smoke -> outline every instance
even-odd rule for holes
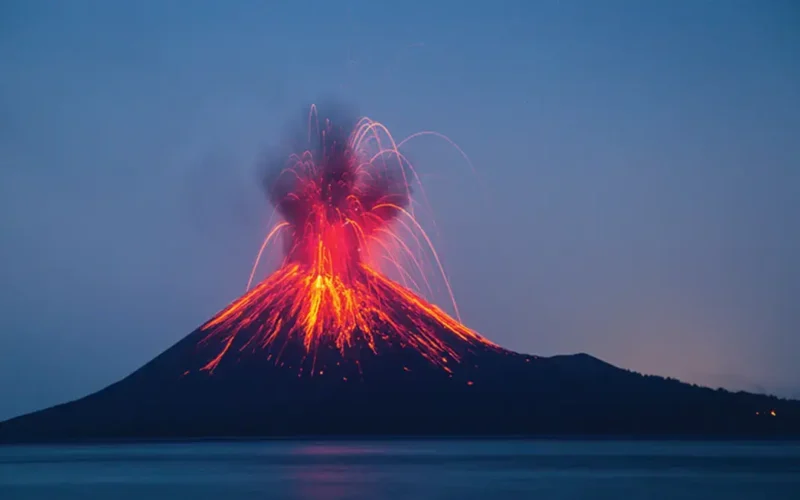
[[[340,228],[347,224],[357,227],[358,234],[348,231],[340,231],[340,237],[354,250],[378,229],[389,224],[409,205],[411,195],[410,178],[411,174],[406,163],[396,150],[386,148],[391,144],[387,131],[378,124],[361,118],[343,105],[321,108],[311,107],[300,120],[290,123],[284,147],[269,158],[263,176],[263,188],[269,201],[292,227],[292,239],[287,244],[287,253],[302,247],[310,237],[318,237],[332,228]]]

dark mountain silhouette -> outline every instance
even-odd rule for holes
[[[376,354],[361,337],[343,355],[335,345],[319,345],[311,356],[300,339],[287,337],[278,350],[248,347],[245,330],[212,372],[202,369],[225,345],[224,337],[209,338],[200,328],[126,378],[85,398],[0,423],[0,442],[33,442],[78,440],[159,439],[206,437],[468,435],[708,437],[773,437],[800,436],[800,402],[759,395],[713,390],[653,376],[645,376],[615,367],[586,354],[546,357],[525,355],[458,338],[445,330],[440,338],[461,358],[438,367],[415,349],[394,341],[391,335],[381,335]]]

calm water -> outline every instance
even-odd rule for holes
[[[501,500],[513,498],[562,499],[572,498],[643,499],[800,499],[800,444],[754,443],[494,441],[282,442],[257,442],[29,447],[0,447],[0,499],[215,499],[401,499],[478,499]]]

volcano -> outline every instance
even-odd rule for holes
[[[585,354],[544,358],[507,351],[460,323],[454,299],[452,316],[422,296],[433,288],[426,278],[426,258],[440,272],[450,299],[453,295],[431,241],[416,219],[410,188],[417,175],[383,125],[365,118],[338,125],[333,119],[321,119],[312,107],[302,148],[279,158],[264,177],[265,192],[282,220],[269,231],[251,272],[251,283],[265,248],[282,238],[283,261],[277,270],[193,332],[128,377],[83,399],[0,423],[0,441],[40,441],[294,436],[501,435],[622,435],[771,436],[800,435],[800,403],[765,396],[708,389],[619,369]]]

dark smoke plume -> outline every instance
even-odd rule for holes
[[[302,119],[289,124],[287,148],[272,156],[267,163],[263,177],[263,187],[270,202],[292,227],[292,241],[287,243],[287,253],[299,246],[309,232],[320,231],[319,214],[324,211],[324,225],[341,225],[348,219],[357,220],[363,233],[367,235],[390,222],[399,215],[400,209],[409,206],[411,173],[406,164],[396,152],[381,152],[381,146],[386,147],[389,141],[378,141],[374,135],[367,133],[362,141],[354,140],[354,133],[363,123],[356,113],[348,112],[344,106],[331,106],[313,113],[305,112]]]

